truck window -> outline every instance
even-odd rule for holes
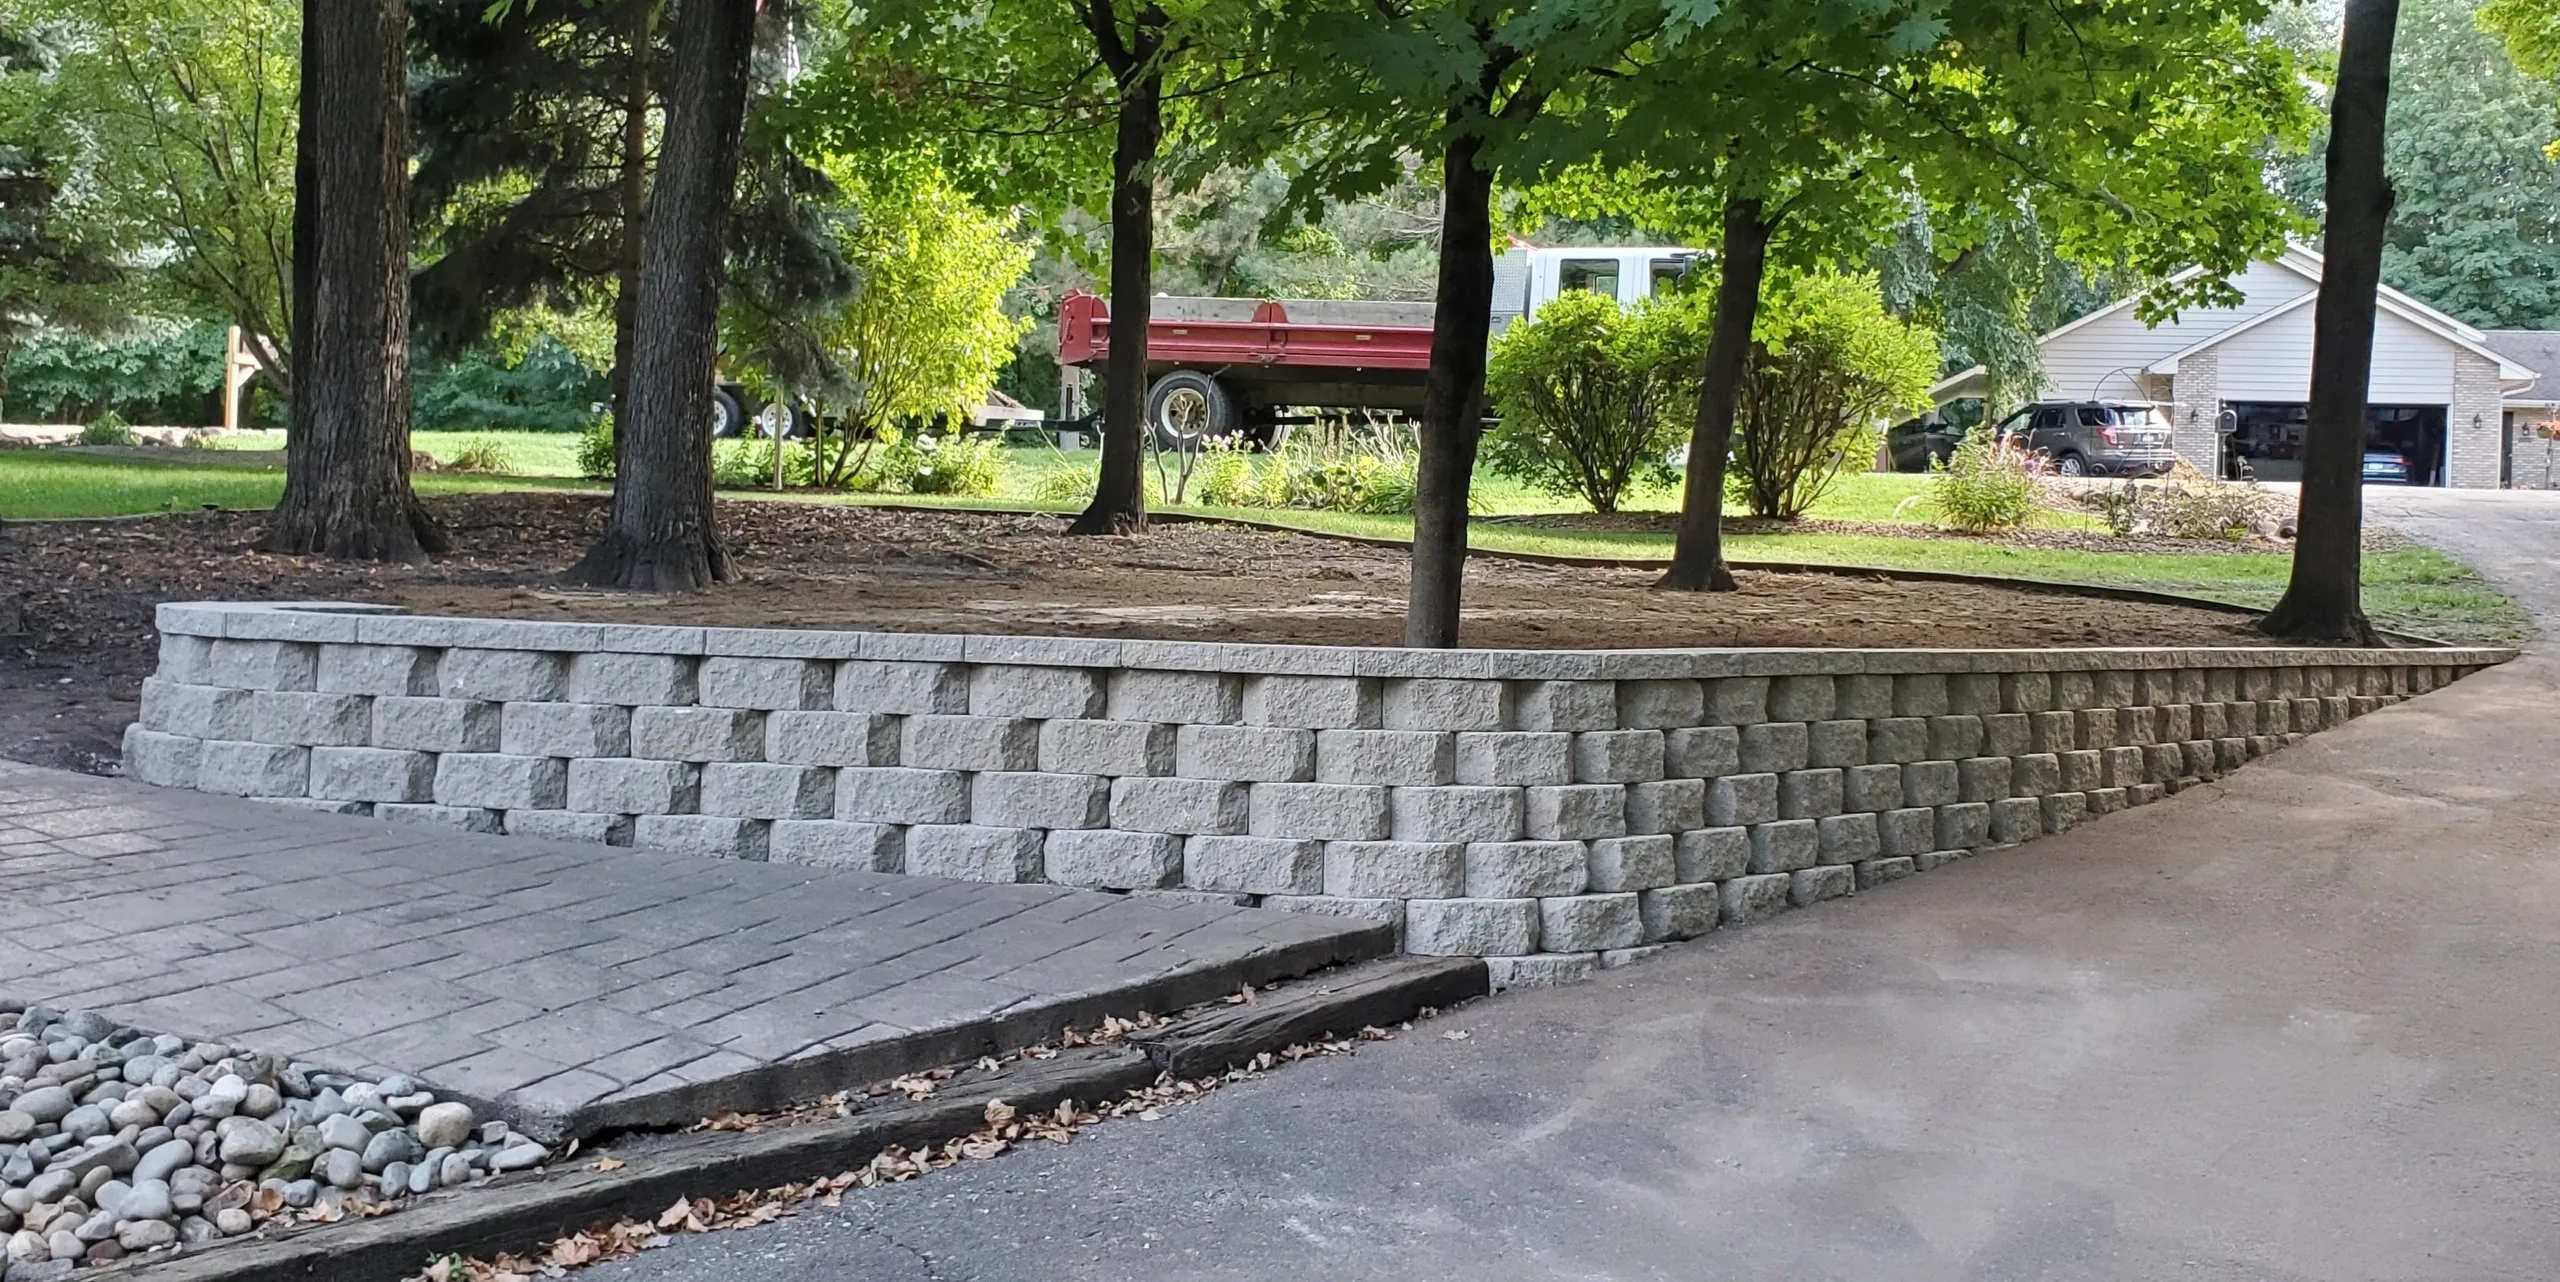
[[[1685,276],[1694,260],[1686,258],[1658,258],[1651,261],[1649,268],[1649,296],[1667,293]]]
[[[1620,263],[1615,259],[1571,259],[1559,263],[1559,292],[1582,290],[1603,294],[1615,301],[1619,296]]]

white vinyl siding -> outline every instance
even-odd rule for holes
[[[2248,296],[2241,306],[2229,308],[2191,308],[2155,328],[2144,325],[2131,307],[2107,314],[2042,344],[2042,355],[2048,396],[2066,399],[2139,396],[2135,377],[2149,364],[2193,346],[2314,290],[2315,283],[2285,266],[2256,262],[2234,282]]]
[[[2303,306],[2211,348],[2219,360],[2219,397],[2226,401],[2307,402],[2316,306]],[[2374,404],[2419,405],[2448,403],[2452,394],[2452,368],[2457,347],[2394,314],[2377,313],[2369,398]]]

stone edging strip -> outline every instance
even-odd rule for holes
[[[517,1250],[603,1222],[654,1216],[679,1198],[761,1189],[861,1166],[886,1147],[934,1144],[978,1129],[989,1101],[1001,1099],[1027,1114],[1067,1101],[1108,1101],[1155,1082],[1161,1073],[1201,1076],[1317,1036],[1401,1022],[1428,1008],[1445,1008],[1488,993],[1488,971],[1481,959],[1409,957],[1363,964],[1265,993],[1248,1005],[1207,1012],[1139,1045],[1086,1048],[1013,1065],[999,1076],[975,1079],[920,1101],[894,1099],[840,1119],[754,1132],[704,1132],[623,1159],[621,1168],[566,1167],[426,1201],[391,1216],[310,1228],[284,1237],[235,1239],[174,1257],[154,1256],[114,1270],[114,1276],[138,1282],[302,1282],[317,1276],[336,1282],[392,1282],[417,1272],[432,1257]]]

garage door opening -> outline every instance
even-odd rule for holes
[[[2443,486],[2448,412],[2443,405],[2395,406],[2369,406],[2363,468],[2364,481],[2369,484]],[[2300,481],[2303,433],[2307,422],[2307,405],[2300,403],[2235,402],[2229,406],[2239,421],[2229,443],[2227,474],[2237,476],[2239,463],[2246,462],[2250,474],[2260,481]]]

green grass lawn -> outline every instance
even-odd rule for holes
[[[421,431],[412,433],[412,448],[426,453],[443,463],[451,463],[464,449],[483,441],[496,444],[507,465],[497,471],[506,475],[574,478],[580,476],[576,460],[578,434],[561,432],[445,432]],[[207,448],[219,451],[276,451],[284,448],[284,434],[281,430],[248,431],[227,437],[209,438]]]
[[[1733,559],[1932,571],[2149,589],[2263,608],[2273,603],[2285,584],[2290,558],[2285,552],[2114,552],[2032,548],[1953,536],[1912,538],[1790,533],[1731,535],[1727,547]],[[0,519],[84,517],[272,505],[283,488],[283,469],[267,459],[229,461],[216,451],[171,451],[167,462],[44,451],[0,451]],[[2366,557],[2366,607],[2382,626],[2460,640],[2513,640],[2529,634],[2530,622],[2521,608],[2458,561],[2423,547],[2407,547]],[[1479,520],[1471,541],[1484,550],[1636,560],[1666,559],[1671,537],[1661,532],[1573,530]],[[425,495],[531,488],[603,488],[574,478],[574,437],[511,433],[502,438],[523,467],[558,471],[515,476],[421,474],[415,481]],[[797,501],[922,504],[988,510],[1069,510],[1075,503],[1030,500],[1039,471],[1092,466],[1093,453],[1019,448],[998,498],[968,500],[920,499],[907,496],[789,495]],[[1927,515],[1903,507],[1926,481],[1918,476],[1862,474],[1845,477],[1813,515],[1835,519],[1924,521]],[[1192,508],[1168,509],[1259,521],[1317,532],[1409,540],[1410,518],[1327,512]],[[1488,477],[1483,507],[1502,516],[1579,510]],[[455,449],[478,434],[421,434],[421,449]]]

